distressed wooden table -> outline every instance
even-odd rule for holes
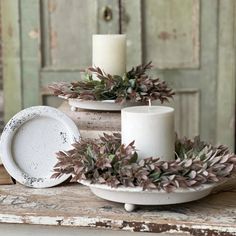
[[[80,235],[93,235],[95,230],[99,229],[100,235],[130,235],[130,231],[139,232],[143,232],[137,235],[147,235],[144,232],[159,233],[165,235],[173,234],[174,235],[236,235],[236,191],[234,190],[217,193],[195,202],[183,204],[167,206],[156,206],[140,207],[136,212],[128,213],[123,209],[123,205],[107,201],[100,199],[93,195],[87,187],[75,183],[48,189],[33,189],[22,186],[18,184],[14,185],[0,186],[0,235],[26,235],[54,235],[74,235],[75,232],[80,232]]]

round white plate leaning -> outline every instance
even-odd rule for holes
[[[51,176],[53,173],[53,168],[57,161],[55,153],[61,150],[68,150],[72,148],[71,144],[78,140],[80,136],[78,128],[70,118],[60,111],[58,109],[46,106],[35,106],[23,110],[15,115],[6,125],[2,134],[0,143],[1,157],[3,164],[8,172],[14,179],[22,184],[30,187],[39,188],[51,187],[60,184],[70,176],[66,175],[56,179],[52,179]]]
[[[197,200],[202,198],[210,194],[213,189],[218,184],[205,184],[198,187],[185,189],[183,188],[176,189],[175,191],[168,193],[163,190],[144,190],[140,187],[124,187],[122,186],[117,188],[113,188],[107,185],[103,184],[92,184],[88,181],[82,180],[84,181],[78,181],[82,184],[89,187],[92,192],[99,197],[107,200],[115,202],[124,203],[125,210],[129,211],[133,211],[137,205],[165,205],[183,203]]]

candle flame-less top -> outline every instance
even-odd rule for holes
[[[174,109],[170,107],[164,106],[136,106],[134,107],[128,107],[121,110],[124,112],[133,113],[137,113],[141,115],[150,115],[154,114],[155,115],[157,114],[162,116],[167,115],[174,112]]]

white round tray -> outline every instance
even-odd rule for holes
[[[84,100],[76,98],[68,98],[65,96],[58,96],[61,98],[68,100],[68,104],[71,106],[71,110],[74,111],[75,111],[79,108],[80,109],[92,110],[105,111],[119,111],[123,108],[126,107],[135,106],[144,105],[144,103],[130,102],[120,103],[116,103],[115,100],[106,100],[98,101],[88,100]]]
[[[68,100],[69,105],[70,105],[72,110],[74,111],[78,108],[83,109],[93,110],[108,111],[119,111],[124,107],[123,105],[119,103],[115,103],[115,100],[94,101],[90,101],[78,99],[74,99],[70,98]]]
[[[101,198],[111,201],[115,202],[124,203],[124,206],[127,211],[133,211],[137,205],[165,205],[183,203],[192,201],[200,199],[210,194],[212,190],[218,184],[205,184],[195,188],[187,188],[189,189],[181,188],[175,190],[175,191],[168,193],[163,190],[144,190],[140,187],[125,187],[121,186],[117,188],[113,188],[109,186],[102,184],[91,184],[90,181],[80,181],[80,183],[89,187],[94,194]]]

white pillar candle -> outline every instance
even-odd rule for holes
[[[112,75],[120,75],[122,76],[126,71],[126,35],[118,34],[110,34],[102,35],[96,34],[98,35],[93,35],[93,51],[92,55],[93,59],[93,66],[99,67],[104,71]]]
[[[174,109],[170,107],[162,106],[138,106],[134,107],[130,107],[122,109],[121,120],[122,142],[123,144],[127,145],[135,139],[135,145],[140,159],[151,157],[158,157],[164,161],[169,161],[174,159],[174,143],[175,139],[174,130]]]

